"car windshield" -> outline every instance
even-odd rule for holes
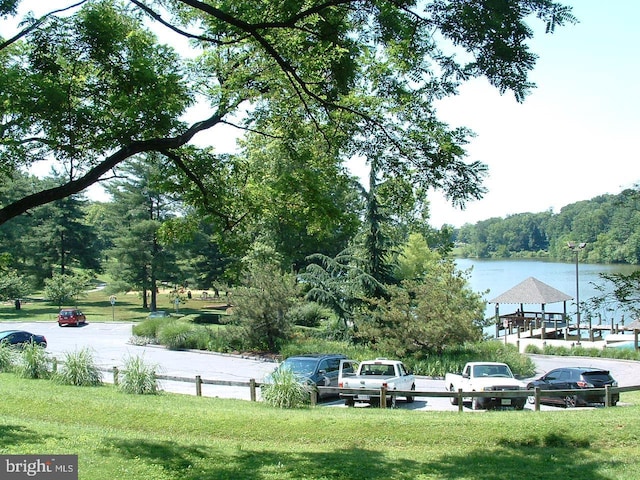
[[[60,312],[60,315],[65,317],[69,316],[73,316],[75,312],[70,310],[64,311],[64,310]]]
[[[317,359],[297,358],[287,358],[282,364],[280,368],[284,369],[288,369],[296,375],[303,376],[312,376],[315,372],[315,366],[317,362]]]
[[[509,369],[506,365],[479,365],[475,366],[473,372],[475,377],[481,377],[485,376],[494,377],[513,377]]]

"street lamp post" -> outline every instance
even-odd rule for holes
[[[577,336],[578,338],[577,343],[580,344],[581,335],[580,324],[581,319],[580,316],[579,284],[579,251],[585,248],[587,244],[583,242],[582,243],[568,242],[567,243],[568,248],[574,252],[575,256],[575,260],[576,294],[576,308],[577,330]]]

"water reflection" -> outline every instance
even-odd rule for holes
[[[575,263],[564,263],[539,260],[494,260],[456,259],[457,267],[464,270],[472,268],[470,283],[473,290],[477,292],[489,291],[482,297],[488,301],[509,290],[529,277],[533,277],[564,293],[575,298],[576,294]],[[640,266],[630,265],[588,264],[579,263],[580,302],[582,303],[599,294],[594,285],[608,285],[600,278],[599,273],[620,273],[629,274],[639,269]],[[623,316],[623,312],[608,313],[606,319],[603,312],[603,323],[609,323],[611,316],[618,321]],[[570,315],[575,316],[575,300],[567,302],[567,310]],[[487,304],[486,317],[493,317],[495,312],[494,304]],[[548,311],[562,311],[562,303],[549,306]],[[587,319],[581,311],[583,324]]]

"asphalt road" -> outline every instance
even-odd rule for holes
[[[63,361],[65,353],[72,352],[85,348],[91,349],[97,364],[106,369],[123,366],[127,358],[141,356],[147,363],[157,366],[157,374],[194,379],[199,374],[203,379],[248,382],[251,378],[259,382],[275,368],[276,364],[262,359],[204,352],[186,351],[171,351],[159,346],[140,346],[131,344],[132,332],[132,323],[90,323],[81,327],[60,327],[54,322],[2,322],[0,330],[19,329],[45,335],[48,342],[47,352]],[[639,362],[619,361],[594,358],[560,357],[533,355],[532,358],[536,364],[536,377],[559,366],[584,366],[608,369],[621,386],[640,385],[640,366]],[[202,389],[203,396],[250,400],[250,393],[247,387],[216,386],[203,384]],[[418,397],[410,404],[399,401],[401,408],[416,410],[457,410],[457,406],[451,405],[448,398],[435,398]],[[167,381],[163,379],[160,383],[161,389],[174,393],[195,394],[195,383]],[[416,390],[435,391],[445,391],[444,380],[417,377]],[[322,403],[327,406],[344,406],[342,401],[331,401]],[[104,376],[105,381],[112,382],[112,376],[107,372]],[[543,406],[542,409],[553,410],[557,408]]]

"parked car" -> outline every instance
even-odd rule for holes
[[[86,317],[80,310],[76,309],[63,309],[59,312],[57,321],[59,326],[68,325],[73,325],[77,326],[86,324]]]
[[[328,386],[337,387],[338,383],[338,375],[341,360],[347,359],[346,355],[338,354],[308,354],[288,357],[275,369],[278,371],[284,369],[290,370],[301,382],[308,382],[314,386]],[[330,395],[319,391],[318,397]],[[270,382],[270,376],[267,376],[265,382]]]
[[[618,385],[615,379],[611,376],[609,371],[595,368],[585,367],[565,367],[552,370],[538,379],[528,383],[527,388],[532,389],[538,387],[542,390],[564,390],[579,389],[602,388],[609,386],[614,387]],[[574,395],[556,396],[547,396],[541,395],[540,402],[545,404],[566,406],[568,408],[593,404],[604,404],[606,400],[605,395],[597,393],[595,394],[589,393],[581,394],[579,393]],[[619,400],[619,394],[615,393],[611,395],[611,405],[615,406]]]
[[[147,318],[168,318],[172,316],[169,312],[162,310],[155,310],[157,311],[153,311],[148,314]]]
[[[8,330],[0,332],[0,343],[4,343],[16,346],[21,347],[32,342],[44,348],[48,347],[46,338],[42,335],[30,333],[31,332],[20,330]]]

